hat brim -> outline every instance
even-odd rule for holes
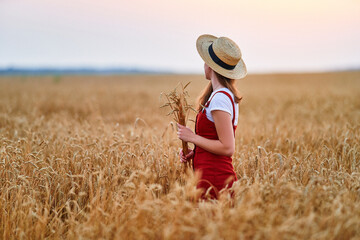
[[[239,79],[244,78],[247,74],[247,69],[245,64],[243,60],[241,59],[235,67],[234,69],[230,70],[228,70],[220,66],[212,60],[208,50],[209,46],[218,38],[212,35],[206,34],[202,35],[197,39],[196,44],[197,50],[199,54],[204,61],[210,67],[216,72],[222,75],[231,79]]]

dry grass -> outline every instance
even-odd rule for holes
[[[200,76],[130,76],[108,77],[28,77],[0,78],[0,236],[4,239],[179,239],[360,239],[360,72],[326,74],[252,75],[237,84],[243,95],[236,138],[236,151],[233,157],[233,163],[239,179],[234,185],[235,201],[233,207],[225,194],[216,202],[193,203],[190,199],[196,194],[195,177],[191,172],[183,173],[177,154],[181,144],[164,110],[160,109],[160,92],[170,92],[179,81],[192,82],[188,89],[192,102],[207,82]]]
[[[190,112],[190,110],[193,110],[196,114],[196,110],[187,102],[187,98],[190,97],[187,91],[186,92],[186,87],[192,82],[188,82],[188,83],[184,85],[181,83],[174,89],[168,93],[162,93],[161,96],[165,96],[166,100],[165,104],[160,107],[163,108],[169,108],[170,112],[166,115],[172,115],[175,122],[178,123],[183,126],[187,126],[187,123]],[[185,157],[189,152],[188,143],[182,140],[182,151]],[[190,165],[191,161],[187,161],[189,162],[183,163],[188,167],[192,166]]]

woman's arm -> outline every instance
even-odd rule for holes
[[[211,112],[214,122],[219,140],[213,140],[202,137],[193,133],[191,129],[178,124],[178,137],[182,140],[193,143],[207,151],[217,155],[232,156],[234,152],[235,148],[235,142],[231,116],[230,114],[224,111],[219,110],[215,110]]]

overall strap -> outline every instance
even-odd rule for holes
[[[235,117],[235,105],[233,100],[230,94],[225,91],[219,91],[215,93],[208,101],[205,106],[208,107],[213,97],[218,93],[223,93],[229,97],[231,101],[233,109],[233,115],[232,124],[234,127]]]

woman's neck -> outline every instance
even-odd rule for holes
[[[220,83],[217,77],[216,78],[216,73],[215,75],[214,71],[211,77],[211,80],[213,91],[215,91],[221,88],[224,88],[224,86],[220,84]]]

